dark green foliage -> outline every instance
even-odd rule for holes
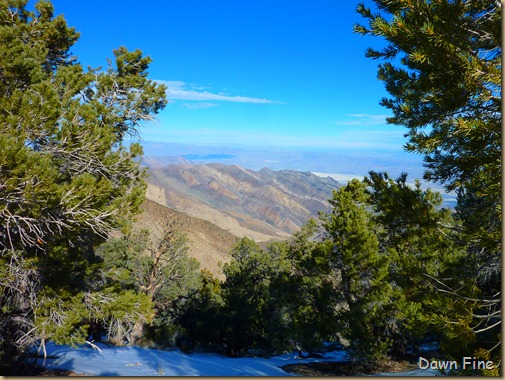
[[[294,348],[311,353],[320,351],[324,342],[334,340],[337,327],[335,323],[336,305],[338,298],[334,290],[337,279],[330,263],[331,245],[329,241],[319,242],[314,238],[318,231],[318,225],[311,219],[306,225],[287,242],[287,255],[291,264],[290,272],[286,272],[285,277],[276,282],[277,287],[276,291],[278,302],[286,308],[288,324],[287,333]]]
[[[339,275],[338,283],[335,290],[340,298],[339,309],[337,315],[340,327],[351,341],[349,349],[354,359],[367,364],[385,358],[389,344],[388,331],[390,327],[389,322],[393,313],[391,309],[391,301],[393,290],[388,278],[389,257],[379,251],[379,240],[376,232],[377,228],[372,218],[372,214],[369,208],[369,198],[364,183],[353,179],[348,185],[334,192],[330,203],[333,207],[332,213],[323,217],[324,227],[332,244],[330,262]]]
[[[174,320],[178,315],[183,304],[200,286],[200,279],[198,269],[199,265],[196,260],[188,257],[187,253],[188,247],[186,237],[168,228],[162,238],[157,242],[150,241],[148,230],[142,230],[105,243],[100,247],[97,253],[103,260],[103,268],[108,279],[107,283],[111,286],[121,290],[127,289],[144,295],[154,304],[153,325],[147,327],[155,330],[160,334],[167,335],[166,329],[173,329]],[[128,339],[130,344],[139,343],[144,334],[145,321],[141,321],[135,325]],[[148,335],[154,335],[147,330]],[[166,336],[167,341],[171,340]]]
[[[355,360],[370,364],[382,359],[389,353],[404,355],[407,348],[428,334],[441,340],[445,352],[453,355],[466,352],[473,347],[472,314],[476,307],[476,281],[471,279],[472,268],[468,267],[465,244],[459,240],[459,227],[449,210],[440,208],[441,195],[428,190],[422,190],[418,182],[413,186],[408,185],[405,173],[394,181],[385,173],[370,172],[370,176],[362,182],[354,180],[334,193],[331,203],[333,207],[332,213],[322,217],[331,245],[330,262],[338,275],[335,288],[337,299],[337,330],[350,340],[350,350]],[[448,291],[451,287],[458,289],[459,295],[466,298],[455,297]],[[440,290],[442,278],[445,288]]]
[[[221,286],[219,280],[214,277],[210,272],[204,269],[200,272],[201,280],[201,286],[182,307],[176,318],[177,323],[182,329],[177,339],[176,343],[184,350],[188,351],[198,349],[214,351],[223,351],[223,333],[226,328]]]
[[[232,251],[232,261],[224,266],[224,272],[228,278],[221,284],[206,272],[202,272],[203,286],[184,306],[178,322],[184,330],[178,342],[188,349],[210,349],[223,351],[229,355],[244,355],[251,349],[258,353],[266,354],[293,349],[311,352],[320,351],[323,341],[335,335],[333,279],[330,275],[328,245],[310,240],[316,229],[316,224],[312,221],[288,242],[271,243],[264,249],[250,239],[241,239]]]
[[[262,250],[258,244],[247,238],[242,238],[232,251],[233,260],[224,266],[223,270],[226,276],[226,282],[222,285],[224,305],[224,311],[226,318],[226,330],[224,334],[224,342],[228,353],[232,355],[243,354],[248,348],[263,349],[269,350],[276,341],[278,332],[283,330],[283,315],[282,310],[270,293],[270,285],[280,273],[287,270],[288,264],[284,251],[272,247],[266,251]]]
[[[374,0],[381,13],[375,13],[361,4],[357,9],[368,21],[368,26],[356,26],[355,30],[364,35],[381,36],[387,41],[386,47],[380,50],[368,49],[366,56],[384,61],[379,65],[378,77],[385,82],[390,98],[382,100],[382,105],[391,110],[393,115],[388,122],[408,127],[406,149],[423,155],[427,170],[424,178],[446,184],[447,189],[455,189],[458,194],[456,217],[459,223],[457,240],[466,244],[466,258],[453,267],[454,273],[447,278],[435,275],[431,285],[439,293],[451,294],[457,304],[469,303],[460,316],[447,317],[451,325],[462,326],[459,345],[468,356],[474,344],[485,350],[493,351],[497,361],[500,338],[501,311],[501,185],[501,3],[492,0],[439,1]],[[440,301],[441,315],[448,308]],[[449,303],[449,309],[456,306]]]
[[[415,289],[427,281],[426,275],[438,277],[447,270],[457,267],[461,270],[465,255],[463,242],[458,242],[458,225],[448,209],[440,208],[442,201],[441,195],[430,190],[422,190],[418,180],[413,187],[407,184],[407,175],[403,174],[395,180],[391,179],[387,173],[370,172],[370,177],[365,178],[365,183],[369,186],[370,204],[373,211],[373,218],[381,227],[379,235],[381,243],[381,250],[390,255],[392,260],[391,269],[392,281],[404,289],[410,288]],[[421,287],[418,291],[423,292]]]
[[[0,337],[2,345],[14,352],[22,350],[34,342],[54,339],[61,343],[83,343],[89,326],[101,322],[122,342],[132,325],[140,321],[149,321],[152,311],[151,302],[146,295],[126,288],[118,289],[102,271],[94,250],[114,228],[128,229],[130,217],[137,212],[145,191],[144,174],[136,159],[142,152],[140,144],[123,144],[125,136],[136,136],[143,122],[151,119],[166,104],[164,88],[147,79],[147,68],[151,60],[139,51],[129,52],[124,47],[114,51],[114,59],[106,70],[94,69],[85,70],[69,52],[79,35],[73,28],[69,28],[62,16],[54,17],[52,5],[47,1],[38,1],[33,12],[27,8],[27,0],[0,0],[0,295]]]
[[[395,350],[404,353],[406,346],[425,334],[439,334],[440,339],[451,341],[456,333],[467,334],[471,331],[468,325],[471,307],[468,301],[454,300],[447,294],[436,294],[433,281],[443,278],[446,283],[458,288],[467,298],[475,295],[475,283],[464,273],[470,274],[471,269],[467,267],[465,245],[460,241],[458,231],[459,227],[448,209],[439,208],[442,202],[441,195],[430,190],[422,190],[418,181],[412,186],[407,185],[407,175],[403,174],[394,181],[385,173],[370,172],[370,176],[364,180],[369,187],[370,203],[373,214],[373,218],[380,227],[378,236],[381,242],[381,250],[390,257],[389,280],[397,290],[396,298],[401,312],[397,317],[393,334]],[[455,318],[453,326],[445,326],[449,316]]]
[[[501,124],[501,19],[499,2],[492,0],[441,1],[377,0],[375,2],[381,13],[373,13],[363,5],[358,6],[358,12],[369,21],[369,26],[356,26],[356,32],[386,38],[387,44],[382,50],[368,49],[366,56],[385,61],[379,65],[378,78],[384,81],[391,98],[382,100],[382,105],[391,110],[394,116],[388,122],[409,127],[407,149],[424,155],[428,168],[426,178],[447,183],[450,188],[462,187],[478,173],[487,173],[491,184],[500,176],[501,149],[500,144]]]

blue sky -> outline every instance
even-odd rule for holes
[[[361,149],[402,151],[404,128],[386,125],[387,110],[379,106],[380,99],[387,95],[383,83],[376,79],[377,62],[364,57],[364,50],[370,46],[379,47],[383,42],[378,39],[363,37],[352,32],[353,24],[363,21],[355,11],[358,2],[347,0],[271,0],[198,0],[130,1],[126,0],[82,1],[54,0],[55,14],[64,14],[68,23],[81,33],[81,37],[72,50],[84,66],[106,66],[113,49],[123,45],[132,50],[138,48],[153,59],[149,77],[167,85],[169,104],[159,115],[157,123],[144,129],[143,140],[202,145],[250,147],[254,146],[314,149]]]

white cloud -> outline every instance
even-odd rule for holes
[[[212,93],[208,91],[201,91],[202,87],[193,86],[181,81],[174,81],[156,80],[157,83],[164,84],[167,88],[166,92],[168,100],[185,100],[208,101],[221,101],[245,103],[257,103],[261,104],[276,103],[280,103],[274,101],[262,98],[257,98],[241,96],[232,96],[221,93]]]
[[[347,115],[347,120],[341,120],[336,122],[337,125],[350,126],[354,125],[355,126],[359,126],[382,125],[386,125],[386,118],[390,116],[390,115],[381,114],[377,115],[371,114],[367,114],[351,114]]]
[[[190,109],[201,109],[214,107],[219,105],[215,103],[205,102],[201,102],[199,103],[184,103],[183,106]]]

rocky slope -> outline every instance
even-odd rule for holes
[[[146,229],[150,229],[150,236],[153,242],[159,241],[164,233],[168,224],[176,231],[187,235],[189,242],[189,250],[188,254],[199,261],[201,269],[206,268],[220,279],[224,279],[221,268],[221,263],[227,263],[230,259],[230,250],[237,241],[237,237],[229,232],[205,220],[199,218],[195,218],[164,206],[149,200],[147,200],[141,205],[142,211],[136,218],[134,225],[134,230]]]
[[[311,173],[288,170],[273,171],[267,168],[256,171],[245,169],[235,165],[213,164],[184,164],[180,165],[169,165],[161,168],[151,167],[147,197],[158,203],[199,218],[207,220],[240,237],[247,236],[259,241],[265,241],[273,239],[285,239],[300,228],[309,218],[317,218],[319,211],[329,211],[329,199],[333,190],[339,187],[339,183],[330,177],[322,178]]]

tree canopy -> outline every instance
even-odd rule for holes
[[[55,16],[53,7],[49,1],[39,0],[31,11],[26,0],[0,0],[0,289],[0,335],[3,352],[22,348],[38,339],[56,338],[61,341],[84,341],[86,327],[93,320],[103,319],[109,325],[127,320],[127,325],[143,318],[149,319],[151,306],[148,298],[129,290],[116,291],[100,280],[100,261],[93,252],[112,229],[122,228],[127,231],[131,218],[137,211],[145,193],[144,171],[139,168],[138,157],[143,151],[135,140],[143,123],[152,119],[166,104],[165,88],[147,78],[150,59],[139,50],[129,51],[123,46],[115,50],[106,68],[84,69],[70,50],[80,34],[68,25],[62,16]]]
[[[141,154],[141,147],[134,143],[128,148],[123,142],[126,135],[136,136],[143,121],[150,120],[165,104],[164,87],[147,79],[147,69],[151,59],[143,56],[140,50],[129,52],[124,46],[114,51],[114,62],[110,61],[106,70],[96,69],[85,71],[68,50],[78,38],[78,33],[67,25],[62,16],[53,17],[53,8],[49,2],[37,2],[36,12],[28,11],[23,2],[15,1],[11,3],[3,0],[0,15],[1,19],[0,108],[0,174],[1,178],[0,195],[3,205],[0,209],[0,233],[2,249],[22,249],[26,247],[47,247],[55,235],[75,238],[87,232],[104,236],[113,227],[123,226],[140,203],[144,189],[142,173],[134,159]]]
[[[374,0],[380,13],[375,14],[361,3],[357,10],[368,22],[368,26],[356,25],[355,30],[361,34],[383,37],[388,43],[380,50],[369,48],[365,56],[384,61],[379,64],[378,78],[384,82],[391,97],[382,99],[381,104],[392,111],[393,115],[388,122],[408,127],[406,149],[424,155],[427,169],[426,178],[444,183],[451,189],[464,187],[473,181],[475,176],[490,185],[500,177],[501,161],[501,4],[494,0],[435,1],[385,0]]]
[[[460,262],[460,281],[473,282],[478,292],[472,296],[438,277],[433,285],[439,292],[447,292],[460,299],[472,303],[473,320],[470,324],[478,347],[495,354],[500,343],[501,305],[501,177],[502,168],[501,133],[501,2],[493,0],[439,0],[435,1],[407,0],[373,0],[379,12],[373,13],[371,9],[361,4],[357,10],[367,21],[367,25],[355,25],[355,32],[385,39],[386,45],[381,49],[368,49],[365,56],[382,61],[378,68],[378,78],[384,82],[390,97],[382,99],[381,104],[394,113],[387,122],[407,128],[405,150],[423,155],[426,169],[424,179],[445,184],[448,190],[455,190],[458,196],[455,217],[458,222],[451,230],[458,233],[453,238],[466,246],[466,258]]]

